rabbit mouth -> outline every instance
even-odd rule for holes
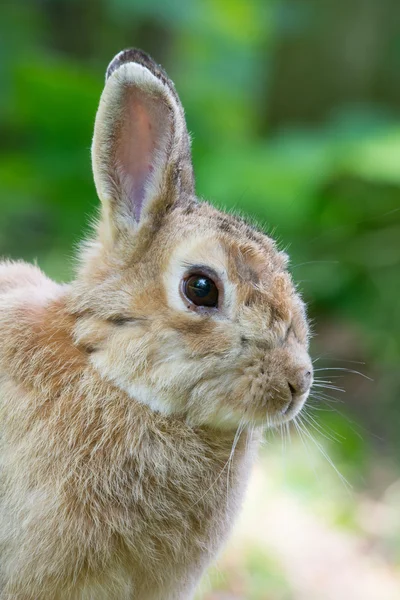
[[[290,393],[285,395],[281,394],[272,395],[268,394],[264,396],[258,406],[257,412],[257,416],[267,422],[267,426],[270,425],[274,426],[289,422],[297,416],[303,408],[309,394],[310,387],[301,392],[295,392],[289,385]]]
[[[292,399],[286,407],[285,407],[281,410],[281,414],[283,417],[287,416],[291,415],[290,414],[293,410],[295,403],[294,399]]]
[[[249,423],[269,429],[270,428],[278,427],[293,420],[301,411],[309,394],[304,394],[304,398],[295,400],[293,399],[288,402],[283,408],[276,408],[271,406],[272,402],[268,402],[261,407],[260,406],[253,410],[249,409],[245,411]]]
[[[285,406],[277,416],[278,420],[282,423],[288,422],[292,420],[301,412],[308,397],[309,391],[296,398],[292,398],[286,407]]]

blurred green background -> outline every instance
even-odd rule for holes
[[[329,385],[346,391],[317,387],[304,423],[313,439],[294,430],[291,441],[269,436],[256,472],[242,520],[217,569],[211,570],[199,597],[210,599],[367,599],[400,597],[400,250],[400,2],[394,0],[54,0],[2,2],[0,8],[0,256],[35,260],[48,274],[61,281],[71,277],[75,245],[86,232],[97,203],[90,167],[90,147],[94,117],[109,60],[122,48],[138,45],[164,66],[180,92],[192,136],[198,194],[218,205],[254,216],[291,254],[293,274],[308,304],[315,335],[311,345],[318,376]],[[279,511],[287,504],[278,532],[273,533]],[[322,455],[330,455],[334,469]]]

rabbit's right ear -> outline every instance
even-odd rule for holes
[[[131,234],[146,226],[152,227],[154,219],[158,219],[176,203],[194,194],[194,183],[189,139],[182,107],[172,82],[148,55],[138,50],[126,50],[117,55],[108,67],[105,86],[97,114],[92,149],[92,162],[96,188],[103,207],[102,232],[111,243],[121,234]]]

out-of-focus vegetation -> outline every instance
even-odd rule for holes
[[[396,0],[51,0],[14,2],[7,0],[0,6],[0,255],[37,261],[48,274],[62,281],[72,276],[74,245],[86,231],[97,204],[90,168],[90,147],[93,122],[107,63],[118,50],[130,46],[141,46],[166,68],[181,95],[192,134],[198,194],[221,206],[240,211],[258,219],[291,254],[293,274],[304,294],[314,325],[313,353],[318,376],[347,392],[316,387],[308,427],[354,489],[349,496],[337,475],[326,487],[309,484],[316,445],[312,441],[302,464],[287,472],[290,489],[320,509],[336,513],[331,527],[356,531],[366,544],[379,537],[378,551],[390,568],[399,569],[400,526],[389,510],[390,527],[372,535],[357,517],[367,498],[382,498],[400,475],[400,301],[400,3]],[[258,548],[244,552],[243,576],[237,592],[241,598],[302,598],[301,592],[289,587],[276,559]],[[330,468],[326,462],[318,470],[317,477]],[[312,428],[323,428],[327,439]],[[333,403],[326,394],[344,402]]]

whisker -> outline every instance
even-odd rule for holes
[[[315,399],[322,402],[327,403],[339,403],[344,404],[344,400],[330,396],[320,391],[316,392],[315,391],[311,391],[309,397],[311,399]]]
[[[367,364],[363,361],[359,361],[346,359],[342,357],[333,357],[328,354],[330,353],[323,353],[325,354],[321,354],[318,358],[324,358],[330,360],[328,361],[333,361],[345,363],[354,364],[364,365]]]
[[[303,431],[304,433],[316,447],[320,452],[321,454],[336,473],[346,489],[349,493],[352,488],[351,484],[348,481],[338,469],[334,464],[332,460],[323,447],[306,428],[304,424],[301,419],[301,415],[299,415],[299,421],[303,426]]]
[[[336,391],[338,391],[343,393],[346,391],[342,388],[340,388],[331,384],[323,384],[319,382],[314,382],[312,387],[316,387],[324,389],[330,389]]]
[[[339,261],[331,260],[317,260],[313,261],[309,261],[290,266],[293,269],[303,266],[313,264],[339,264]]]
[[[316,406],[308,402],[307,405],[308,410],[323,412],[331,412],[334,410],[330,407],[326,407]]]
[[[330,380],[335,379],[342,379],[346,376],[344,375],[333,375],[329,374],[329,380],[325,380],[318,377],[319,376],[314,377],[314,381],[332,383]]]
[[[243,416],[236,431],[232,445],[231,451],[227,461],[222,468],[220,472],[216,478],[207,490],[202,495],[190,508],[195,507],[212,489],[223,474],[226,468],[228,467],[228,479],[229,477],[229,468],[230,462],[233,456],[237,443],[245,425],[243,421],[245,420]],[[228,487],[228,481],[227,484]]]
[[[310,460],[310,464],[316,478],[316,479],[320,479],[318,474],[315,468],[310,449],[303,431],[299,420],[297,416],[293,421],[293,423],[305,449],[308,456]]]
[[[234,438],[230,455],[228,460],[227,481],[227,502],[228,504],[229,496],[230,471],[230,469],[231,465],[236,448],[239,439],[241,435],[245,425],[244,418],[244,416],[242,416]]]
[[[327,368],[322,368],[314,369],[315,372],[320,371],[341,371],[358,375],[370,381],[374,380],[370,377],[361,372],[354,369],[351,369],[343,367],[325,367]]]
[[[334,432],[332,428],[328,427],[326,428],[332,433],[328,433],[328,431],[324,431],[323,427],[318,423],[312,415],[303,412],[303,418],[305,422],[321,435],[328,440],[340,443],[340,442],[345,440],[346,438],[340,434],[336,432]]]

